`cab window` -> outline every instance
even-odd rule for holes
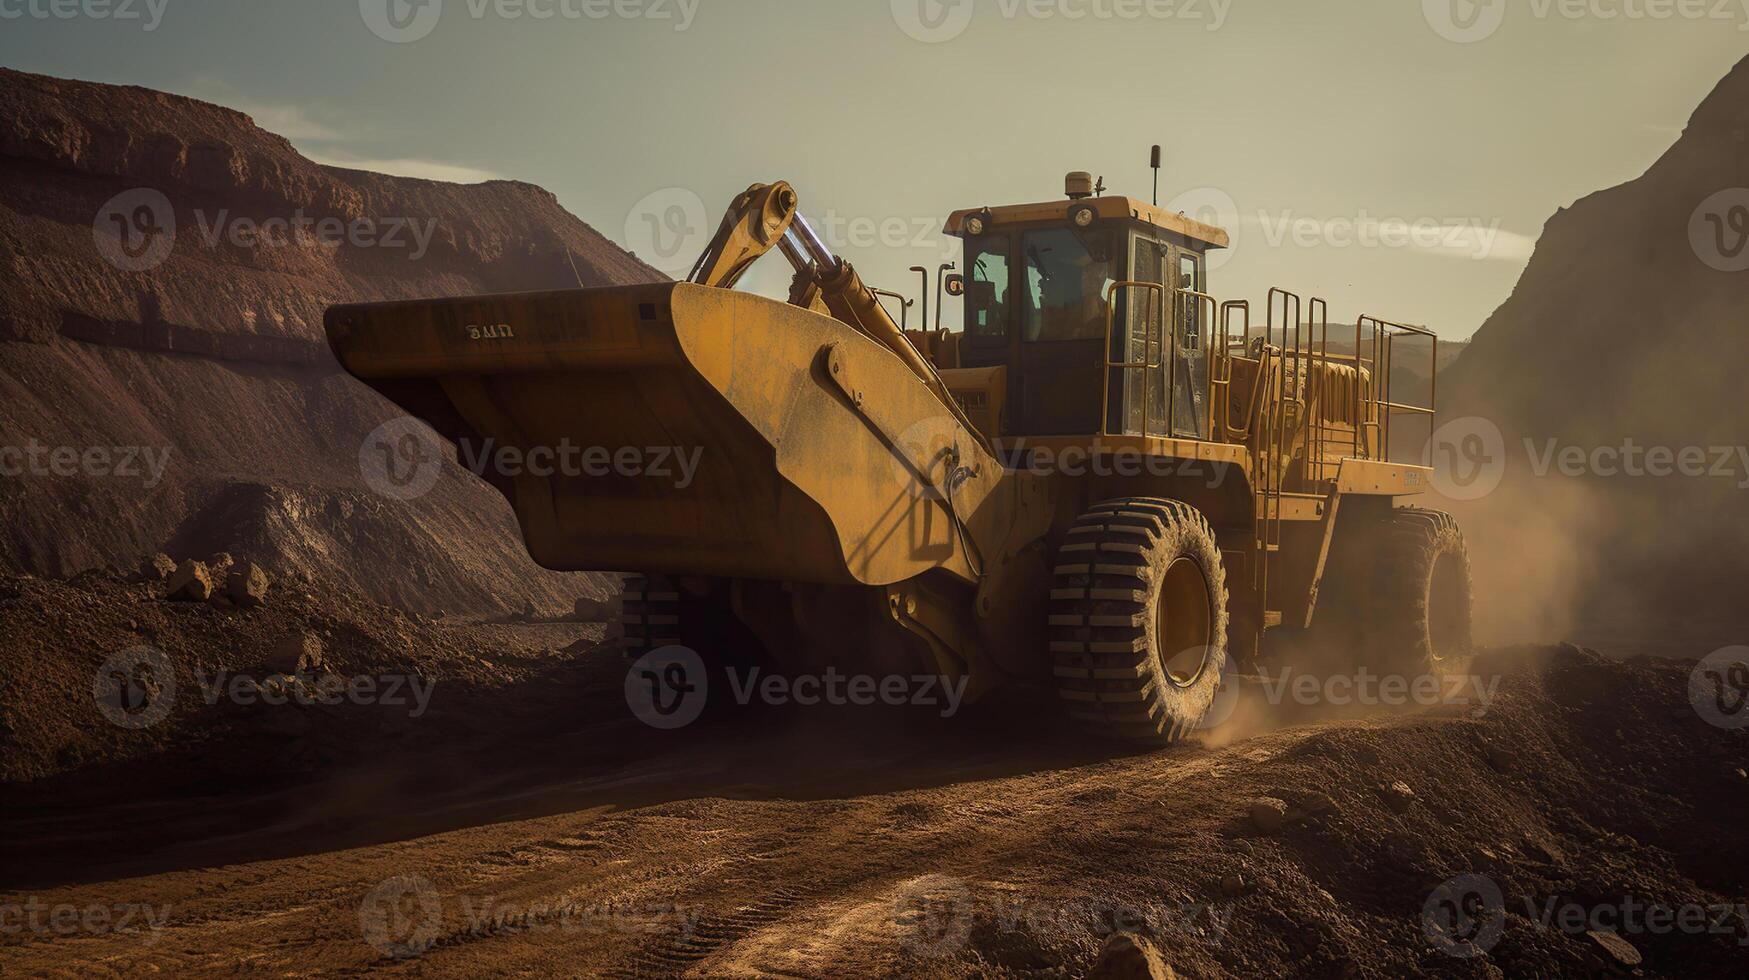
[[[1103,339],[1106,327],[1106,289],[1115,281],[1106,233],[1087,233],[1058,228],[1027,232],[1022,238],[1023,288],[1023,338],[1028,341],[1053,341]]]
[[[965,299],[966,333],[973,337],[1003,337],[1007,335],[1009,320],[1010,265],[1011,239],[1004,234],[969,239],[967,247],[967,270]]]

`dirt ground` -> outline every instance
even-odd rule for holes
[[[9,782],[0,787],[0,972],[9,975],[485,975],[1085,976],[1112,932],[1145,936],[1179,976],[1725,976],[1749,964],[1749,862],[1741,848],[1749,735],[1710,723],[1689,699],[1694,662],[1643,657],[1618,662],[1576,647],[1496,651],[1476,663],[1489,699],[1341,718],[1326,707],[1268,709],[1265,688],[1251,684],[1230,723],[1178,748],[1139,753],[1081,739],[1030,706],[970,708],[945,719],[938,710],[739,708],[669,732],[642,725],[627,708],[624,664],[590,624],[489,625],[395,618],[385,610],[341,605],[325,616],[331,663],[351,674],[404,670],[436,681],[418,719],[408,705],[199,707],[199,698],[144,736],[91,720],[90,664],[59,674],[48,657],[4,662]],[[0,598],[9,624],[36,606],[80,621],[40,635],[125,639],[125,614],[184,665],[222,628],[235,652],[208,657],[208,667],[243,669],[248,638],[310,614],[288,598],[277,611],[169,607],[144,587],[89,577],[78,583],[15,580]],[[19,742],[25,727],[60,733],[61,748]],[[111,763],[84,763],[129,736],[141,740]],[[19,715],[53,701],[61,691],[66,718]]]

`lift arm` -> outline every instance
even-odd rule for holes
[[[781,245],[797,214],[797,196],[791,185],[782,180],[772,184],[754,184],[733,201],[727,210],[714,237],[696,262],[688,278],[692,283],[731,289],[750,267],[773,248]]]
[[[798,198],[791,185],[784,181],[753,185],[730,204],[715,236],[694,265],[689,282],[730,289],[750,267],[775,247],[781,250],[796,272],[790,299],[793,304],[816,309],[823,306],[826,313],[891,349],[934,394],[970,433],[978,433],[929,362],[904,335],[871,290],[849,264],[834,254],[798,211]]]

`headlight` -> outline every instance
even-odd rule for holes
[[[986,229],[986,223],[984,217],[977,215],[973,215],[966,220],[965,227],[966,232],[973,236],[979,236],[983,235]]]
[[[1088,228],[1093,224],[1097,217],[1095,209],[1091,207],[1078,207],[1071,212],[1071,219],[1074,225],[1080,228]]]

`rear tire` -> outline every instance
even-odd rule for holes
[[[620,618],[621,650],[627,660],[634,660],[651,651],[674,645],[685,646],[716,664],[743,666],[758,663],[763,653],[758,640],[734,614],[729,596],[732,584],[729,580],[652,574],[631,574],[624,579]]]
[[[1472,651],[1472,585],[1469,559],[1461,530],[1450,514],[1418,508],[1398,508],[1379,526],[1373,563],[1371,615],[1361,621],[1363,655],[1368,668],[1406,676],[1443,675],[1463,670]]]
[[[1226,663],[1228,612],[1224,568],[1214,533],[1198,510],[1182,502],[1152,498],[1126,498],[1102,503],[1079,518],[1059,550],[1049,612],[1050,640],[1057,690],[1074,717],[1099,736],[1170,744],[1195,729],[1215,702]]]

